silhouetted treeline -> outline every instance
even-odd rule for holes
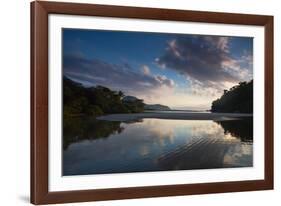
[[[212,102],[211,112],[219,112],[240,113],[252,113],[253,111],[253,80],[249,81],[251,82],[241,82],[237,85],[233,87],[229,90],[224,90],[224,94],[218,99]]]
[[[101,86],[92,87],[86,88],[82,84],[75,82],[64,76],[63,81],[63,109],[64,115],[68,116],[72,116],[84,114],[96,116],[104,114],[117,113],[129,113],[142,112],[144,109],[144,105],[143,100],[138,99],[133,102],[123,102],[122,99],[125,95],[120,91],[113,91],[108,88]]]

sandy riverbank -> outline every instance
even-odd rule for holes
[[[123,114],[113,114],[97,117],[98,120],[115,121],[136,121],[140,119],[146,118],[167,119],[188,120],[213,120],[218,121],[233,120],[238,119],[244,117],[250,117],[254,116],[252,114],[232,113],[201,113],[197,112],[191,113],[178,112],[168,113],[154,112],[150,112],[148,113],[143,113]]]

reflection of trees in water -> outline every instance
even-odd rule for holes
[[[63,125],[63,146],[64,150],[67,149],[70,144],[84,140],[91,140],[101,138],[106,138],[110,136],[112,134],[120,133],[125,129],[121,127],[121,122],[101,121],[96,120],[95,118],[83,117],[70,117],[68,118],[64,118]]]
[[[121,126],[121,122],[111,121],[101,121],[94,118],[88,117],[68,117],[64,118],[63,125],[63,147],[65,151],[70,144],[84,140],[92,140],[102,138],[106,138],[113,134],[119,134],[125,129]],[[235,137],[240,138],[244,142],[253,142],[253,118],[245,118],[241,120],[216,121],[214,121],[218,124],[224,129],[224,133],[226,134],[228,133]],[[137,121],[135,120],[126,122],[126,124],[132,124],[138,122],[142,122],[142,118]]]
[[[219,121],[215,121],[220,125],[221,125],[224,130],[225,134],[229,133],[233,136],[241,139],[241,141],[246,142],[252,142],[253,140],[253,118],[244,118],[241,120],[237,120]]]

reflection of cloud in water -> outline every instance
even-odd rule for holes
[[[252,145],[250,144],[245,145],[237,140],[224,139],[216,138],[204,138],[195,140],[187,144],[173,150],[161,156],[158,160],[161,167],[167,170],[171,170],[180,168],[189,169],[203,169],[218,168],[241,167],[248,167],[252,166]]]
[[[87,130],[71,132],[70,130],[68,134],[74,142],[74,135],[79,134],[83,134],[84,139],[72,143],[64,152],[64,175],[83,174],[117,173],[122,172],[136,172],[151,171],[196,169],[238,167],[252,166],[252,155],[253,153],[251,141],[246,144],[242,142],[243,138],[237,138],[235,134],[243,134],[235,132],[235,128],[231,127],[230,123],[218,123],[208,120],[179,120],[157,119],[143,119],[142,121],[126,123],[116,123],[116,125],[106,121],[102,124],[94,122],[89,124]],[[119,133],[113,131],[120,128],[124,128]],[[91,137],[95,135],[96,139],[92,138],[88,141],[88,136]],[[94,131],[91,130],[91,124],[97,124],[92,126]],[[105,130],[99,132],[99,128]],[[247,127],[250,131],[253,128]],[[99,138],[98,134],[103,138]],[[104,138],[104,134],[108,135]],[[225,131],[224,127],[228,128]],[[84,131],[87,131],[86,136]]]
[[[146,146],[140,146],[139,150],[140,149],[139,151],[140,155],[145,156],[149,154],[149,148]]]
[[[252,160],[252,156],[253,152],[252,145],[245,143],[240,144],[242,145],[237,145],[233,147],[232,146],[224,156],[224,160],[223,161],[225,165],[238,165],[245,162],[249,162],[249,160]],[[252,166],[252,163],[251,165],[248,166]]]
[[[223,129],[218,125],[211,121],[197,121],[199,122],[194,122],[192,125],[192,134],[194,137],[203,138],[223,138]],[[202,126],[203,125],[205,126]]]
[[[234,137],[230,134],[224,134],[224,129],[218,124],[208,120],[172,120],[160,119],[162,120],[156,119],[144,119],[143,122],[145,124],[146,128],[152,134],[158,138],[168,138],[172,144],[174,140],[174,137],[180,134],[190,133],[188,134],[193,138],[219,138],[236,139],[236,137]]]
[[[224,142],[225,141],[231,141],[234,142],[232,141],[240,142],[240,141],[237,137],[233,136],[229,133],[227,133],[223,135]]]

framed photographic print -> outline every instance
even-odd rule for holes
[[[44,204],[102,200],[229,192],[273,189],[273,16],[143,8],[39,1],[31,2],[31,202],[35,204]]]

